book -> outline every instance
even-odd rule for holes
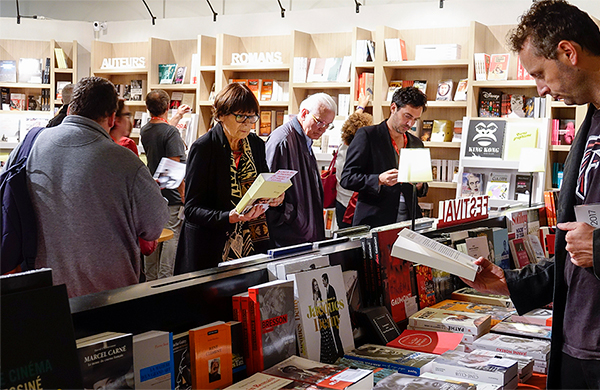
[[[599,221],[598,217],[600,213],[600,204],[596,203],[597,204],[589,204],[579,205],[575,206],[576,221],[586,223],[595,228],[599,228]]]
[[[161,159],[153,177],[158,183],[161,189],[167,188],[168,189],[177,189],[180,185],[184,178],[186,168],[185,164],[163,157]]]
[[[330,265],[329,258],[327,255],[310,254],[305,256],[299,256],[279,262],[272,262],[267,265],[268,269],[273,269],[275,279],[283,280],[287,280],[287,275],[299,272],[326,267]]]
[[[16,274],[2,277],[0,284],[2,290],[0,312],[0,337],[2,341],[0,370],[2,375],[2,388],[54,388],[83,389],[79,361],[76,346],[72,319],[66,285],[52,286],[50,270],[46,269],[40,273],[36,271],[24,274]]]
[[[512,309],[514,309],[514,305],[508,296],[491,294],[482,293],[472,288],[468,287],[464,287],[453,292],[452,295],[452,299],[470,302],[474,302],[492,305],[501,306]]]
[[[431,141],[431,138],[433,129],[433,125],[434,121],[432,120],[423,120],[422,123],[422,127],[420,133],[420,139],[425,142],[426,141]]]
[[[517,363],[518,375],[521,382],[525,381],[523,379],[533,372],[534,361],[532,358],[504,353],[497,351],[492,351],[480,349],[476,349],[470,352],[475,353],[480,356],[487,356],[492,358],[497,356],[503,358],[508,358],[516,361]]]
[[[450,331],[456,333],[463,333],[473,335],[477,337],[488,332],[491,327],[491,319],[490,315],[484,314],[464,312],[460,312],[448,310],[431,308],[425,308],[409,317],[409,325],[417,328],[444,331]]]
[[[488,76],[488,80],[508,80],[508,74],[510,58],[510,54],[506,54],[492,54],[490,57],[490,62]]]
[[[474,53],[475,75],[475,81],[487,81],[487,75],[490,64],[490,55],[483,53]]]
[[[247,190],[241,200],[236,206],[236,213],[244,214],[251,210],[252,207],[259,204],[263,207],[268,207],[268,203],[258,203],[263,199],[273,199],[278,197],[288,189],[292,184],[290,180],[298,171],[286,170],[279,170],[275,173],[261,173]]]
[[[432,270],[430,267],[420,264],[415,264],[413,268],[419,304],[419,308],[422,309],[430,306],[436,302],[435,295],[435,289],[434,287]]]
[[[442,80],[438,82],[438,85],[436,95],[436,101],[451,101],[452,99],[453,82],[450,78],[446,80]]]
[[[469,312],[473,313],[486,314],[491,316],[491,326],[492,326],[509,318],[517,312],[513,309],[506,308],[501,306],[489,305],[480,303],[461,301],[452,299],[450,300],[445,300],[436,304],[431,306],[431,308],[461,312]]]
[[[457,86],[454,97],[454,101],[465,101],[467,100],[468,80],[469,79],[460,79],[457,84]]]
[[[365,344],[345,354],[345,358],[354,360],[363,361],[384,368],[393,369],[400,373],[417,376],[426,371],[429,363],[435,359],[438,355],[428,353],[411,351],[399,348],[370,344]]]
[[[547,326],[551,325],[552,317],[552,309],[544,308],[539,308],[530,311],[521,315],[513,314],[511,318],[511,322],[516,322],[528,324],[533,324]]]
[[[528,202],[531,191],[531,175],[516,174],[515,184],[514,199],[515,200],[526,202]]]
[[[490,174],[486,187],[485,195],[488,195],[491,199],[508,200],[509,196],[511,173],[498,173],[494,172]]]
[[[374,364],[364,361],[355,360],[342,357],[337,360],[335,364],[338,366],[356,369],[362,369],[369,370],[373,371],[373,382],[375,386],[379,381],[391,375],[397,373],[397,371],[392,369],[384,368],[378,366]]]
[[[199,73],[200,57],[198,53],[193,53],[191,57],[190,79],[190,84],[198,84]]]
[[[350,56],[344,56],[342,59],[341,66],[340,66],[336,81],[342,83],[344,83],[350,81],[350,72],[352,61],[352,57]]]
[[[392,341],[400,335],[400,331],[396,323],[385,306],[376,306],[378,307],[362,308],[355,312],[356,323],[363,329],[367,342],[385,344]]]
[[[510,250],[508,240],[508,230],[505,228],[493,228],[494,258],[494,263],[500,267],[504,269],[510,269]]]
[[[491,330],[492,332],[522,337],[533,338],[547,340],[551,340],[552,331],[551,330],[551,326],[545,325],[517,322],[511,322],[505,321],[495,325]],[[514,317],[518,318],[519,316]]]
[[[469,256],[408,229],[400,230],[400,232],[397,239],[393,246],[391,254],[396,257],[402,258],[412,262],[419,263],[463,277],[470,280],[474,280],[478,267],[473,264],[474,259]]]
[[[507,215],[507,220],[508,230],[509,234],[514,232],[516,238],[521,238],[525,237],[528,233],[528,214],[526,210],[519,211],[515,211],[511,212]]]
[[[514,266],[519,269],[532,262],[527,252],[525,247],[524,238],[516,238],[509,241],[509,246],[511,250]]]
[[[348,304],[340,265],[338,265],[329,267],[287,275],[288,280],[294,280],[294,292],[297,322],[296,323],[296,333],[298,345],[299,356],[324,363],[333,363],[346,352],[354,349],[354,342]]]
[[[294,293],[294,282],[285,280],[276,280],[248,288],[250,304],[254,306],[254,316],[255,314],[257,351],[254,369],[259,372],[270,367],[294,354],[296,350],[295,332]]]
[[[159,84],[173,84],[173,80],[175,76],[175,73],[177,68],[177,64],[159,64],[158,67]]]
[[[441,374],[457,378],[474,377],[483,382],[501,385],[505,385],[512,381],[518,374],[518,365],[516,360],[497,356],[490,356],[473,352],[447,351],[432,362],[432,372]]]
[[[314,389],[316,390],[325,388],[298,381],[278,377],[262,373],[255,373],[255,374],[226,388],[225,390],[246,390],[250,389],[255,390],[277,390],[281,389],[292,390]]]
[[[190,357],[192,372],[192,381],[194,389],[216,389],[226,387],[232,383],[232,362],[231,339],[230,328],[222,321],[217,321],[206,325],[191,329],[189,330]]]
[[[0,82],[4,82],[17,83],[17,69],[15,60],[0,60]]]
[[[434,389],[457,390],[483,390],[484,388],[466,381],[460,381],[452,382],[452,380],[448,378],[434,378],[422,376],[416,377],[399,373],[395,373],[378,382],[378,385],[373,388],[373,390],[382,390],[389,389],[400,390],[423,389]],[[423,374],[430,374],[429,371]],[[492,389],[485,388],[485,390],[490,390]]]
[[[428,379],[441,381],[444,383],[439,385],[440,388],[446,388],[443,386],[455,386],[453,387],[448,387],[450,390],[454,388],[459,389],[495,390],[512,389],[516,388],[518,382],[516,377],[514,382],[509,382],[508,386],[503,386],[486,383],[472,379],[467,379],[463,380],[455,378],[451,378],[447,376],[435,373],[430,372],[426,372],[419,378]]]
[[[293,74],[292,79],[293,83],[307,83],[307,76],[309,59],[306,57],[294,57],[293,62]]]
[[[176,111],[182,103],[183,96],[183,92],[174,91],[171,95],[171,97],[169,105],[169,109],[174,110]]]
[[[55,48],[54,51],[55,54],[57,67],[60,69],[66,69],[68,68],[67,61],[64,51],[62,48]]]
[[[292,356],[287,359],[268,369],[262,373],[290,380],[303,382],[320,388],[343,389],[371,389],[373,385],[373,376],[371,370],[345,368],[340,366],[324,364],[296,356]]]
[[[128,100],[135,101],[142,101],[144,98],[145,80],[137,79],[139,80],[131,80],[130,85],[130,99]]]
[[[489,90],[481,89],[479,95],[479,117],[501,117],[501,97],[502,93],[498,91],[494,90]]]
[[[25,111],[27,110],[27,106],[26,95],[23,93],[14,93],[14,92],[10,94],[10,104],[12,109],[21,111]]]
[[[260,83],[260,101],[270,101],[272,100],[273,90],[273,79],[262,79]]]
[[[18,68],[18,83],[27,83],[42,84],[42,75],[44,66],[41,59],[37,58],[20,58]]]
[[[187,68],[186,66],[178,66],[176,69],[175,75],[173,81],[174,84],[183,84],[185,79]]]
[[[258,135],[261,136],[269,136],[271,132],[272,126],[272,114],[271,110],[264,110],[260,111],[260,123]]]
[[[182,390],[192,390],[192,382],[191,369],[190,356],[189,335],[189,331],[186,331],[173,336],[173,352],[174,374],[174,388]]]
[[[449,120],[437,120],[436,118],[433,122],[431,137],[431,142],[451,142],[453,137],[453,122]],[[446,159],[441,161],[447,161]],[[447,179],[443,181],[448,181]]]
[[[406,61],[407,59],[406,45],[405,41],[399,38],[388,38],[384,40],[386,52],[386,57],[388,62]]]
[[[457,348],[463,338],[462,334],[446,332],[425,331],[405,330],[395,339],[386,344],[387,346],[420,352],[424,352],[439,355],[447,351]]]
[[[230,329],[231,334],[232,356],[232,379],[234,383],[238,382],[247,377],[247,368],[244,353],[245,343],[243,333],[243,324],[239,321],[229,321],[225,323]]]
[[[413,86],[421,91],[422,93],[427,94],[427,80],[414,80]]]
[[[497,159],[502,159],[503,155],[506,123],[504,120],[489,120],[476,118],[472,118],[469,123],[464,157],[492,158]]]
[[[504,160],[511,161],[519,161],[522,148],[526,147],[531,148],[537,147],[538,129],[537,125],[530,125],[522,123],[512,123],[506,127],[506,140]]]
[[[133,358],[135,381],[135,388],[154,389],[171,389],[175,387],[174,366],[174,362],[172,358],[173,342],[172,333],[161,331],[149,331],[133,336]]]
[[[473,346],[478,349],[482,349],[507,353],[511,355],[517,355],[530,357],[536,360],[547,361],[550,354],[550,342],[546,340],[533,339],[506,335],[495,333],[489,333],[482,336],[473,342]]]
[[[101,387],[110,384],[121,389],[126,388],[134,388],[134,363],[133,361],[132,334],[128,333],[108,332],[98,334],[77,340],[77,349],[83,381],[83,388],[89,389]]]

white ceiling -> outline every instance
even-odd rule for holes
[[[16,5],[17,1],[19,5],[19,12],[22,17],[36,16],[43,19],[79,21],[108,21],[151,20],[150,14],[144,4],[143,0],[122,0],[118,1],[96,0],[85,0],[81,1],[69,0],[55,1],[51,0],[0,0],[0,17],[17,17]],[[212,16],[207,0],[145,0],[152,13],[158,19]],[[219,15],[276,12],[280,10],[278,0],[208,0]],[[316,9],[345,7],[355,9],[355,0],[280,0],[282,7],[288,12]],[[363,7],[412,2],[415,0],[357,0]],[[419,0],[423,2],[438,2],[441,0]]]

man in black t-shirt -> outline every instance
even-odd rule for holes
[[[168,121],[168,113],[170,98],[164,90],[154,90],[146,95],[146,106],[151,115],[151,120],[141,128],[141,140],[147,159],[149,170],[153,176],[163,156],[177,162],[185,162],[185,145],[176,126],[186,112],[190,112],[190,107],[182,104],[177,110],[176,114]],[[174,234],[173,238],[160,244],[156,250],[150,255],[145,257],[145,274],[148,281],[172,276],[181,223],[179,216],[184,200],[184,182],[182,182],[178,189],[161,189],[162,196],[168,201],[170,215],[169,220],[165,228],[172,230]]]

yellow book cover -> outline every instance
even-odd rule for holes
[[[276,198],[286,191],[292,184],[290,180],[284,181],[271,181],[270,178],[277,173],[261,173],[255,180],[251,186],[246,192],[236,207],[236,211],[241,214],[247,213],[257,201],[261,199],[271,199]]]
[[[232,365],[231,332],[229,326],[222,321],[217,321],[206,325],[189,330],[190,353],[192,373],[192,381],[194,389],[221,389],[232,384]]]
[[[519,161],[520,157],[521,149],[525,147],[531,148],[535,148],[537,145],[538,130],[537,126],[529,124],[509,123],[507,127],[506,147],[505,145],[506,154],[504,160],[511,161]]]

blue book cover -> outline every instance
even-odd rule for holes
[[[494,258],[493,260],[495,264],[504,269],[510,269],[510,257],[509,255],[510,251],[508,239],[508,230],[505,228],[499,228],[493,230],[494,250]]]
[[[395,370],[400,373],[416,376],[420,376],[425,365],[434,360],[438,355],[412,351],[402,349],[371,344],[366,344],[345,354],[344,358],[366,362],[376,366]]]

